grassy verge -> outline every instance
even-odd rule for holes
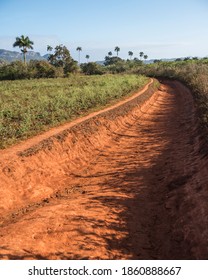
[[[103,76],[72,76],[66,79],[61,78],[55,79],[24,80],[18,81],[0,81],[0,148],[2,149],[19,141],[37,134],[50,128],[69,121],[81,115],[93,110],[97,110],[141,88],[147,83],[149,79],[143,76],[133,75],[107,75]]]
[[[207,144],[208,142],[208,59],[202,59],[200,60],[193,60],[178,62],[167,62],[152,64],[142,68],[137,72],[144,74],[148,76],[170,78],[179,80],[186,84],[191,90],[193,94],[198,115],[200,127],[200,133],[206,141]],[[208,150],[208,143],[204,150]]]

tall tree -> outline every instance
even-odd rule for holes
[[[82,48],[81,47],[77,47],[77,49],[76,49],[79,53],[79,65],[80,63],[80,53],[82,50]]]
[[[133,52],[131,51],[129,51],[128,54],[130,57],[130,61],[133,55]]]
[[[87,55],[85,57],[87,60],[88,63],[90,57],[91,56]]]
[[[14,42],[13,47],[18,47],[20,48],[22,53],[23,53],[24,62],[26,65],[26,54],[28,50],[29,49],[33,49],[32,44],[33,46],[34,42],[30,40],[28,36],[21,35],[21,37],[16,37],[16,41]]]
[[[47,51],[50,52],[53,50],[53,49],[54,48],[49,45],[47,45]]]
[[[143,58],[144,54],[144,52],[140,52],[139,54],[141,59]]]
[[[51,54],[48,56],[48,60],[53,66],[63,68],[65,74],[72,72],[76,72],[77,68],[77,62],[73,60],[70,54],[70,52],[67,48],[66,46],[61,45],[57,45],[54,49],[54,54]]]
[[[117,45],[114,50],[117,54],[117,58],[118,56],[118,52],[119,54],[120,49]]]
[[[148,55],[145,55],[143,56],[145,61],[146,60],[148,59]]]

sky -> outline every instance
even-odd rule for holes
[[[16,37],[23,35],[28,36],[34,43],[34,51],[40,52],[42,56],[47,53],[46,49],[48,45],[54,46],[61,44],[67,46],[73,58],[78,60],[78,53],[75,48],[82,46],[81,58],[81,62],[86,62],[85,56],[88,54],[91,61],[103,60],[109,51],[116,55],[114,51],[116,46],[120,46],[120,51],[119,56],[125,59],[128,57],[128,51],[133,51],[134,57],[138,57],[141,51],[148,55],[148,59],[173,58],[191,56],[196,56],[201,57],[208,56],[208,0],[0,0],[0,49],[14,50],[19,51],[19,49],[12,47]]]

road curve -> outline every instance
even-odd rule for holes
[[[206,259],[208,255],[206,241],[208,236],[207,221],[208,215],[206,186],[208,181],[207,160],[200,155],[199,148],[200,144],[198,134],[193,100],[190,91],[177,81],[167,81],[162,83],[159,91],[155,93],[155,97],[148,105],[141,108],[141,113],[134,117],[129,123],[126,121],[123,129],[112,133],[111,139],[105,142],[90,159],[78,168],[68,168],[69,163],[63,162],[66,175],[63,188],[58,190],[51,195],[34,204],[27,204],[27,196],[25,200],[25,206],[21,208],[20,213],[11,213],[3,219],[0,228],[0,259],[7,259]],[[61,178],[49,181],[51,185],[58,185]]]

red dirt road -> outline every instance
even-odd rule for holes
[[[69,160],[64,149],[64,141],[58,146],[42,153],[32,154],[22,159],[23,163],[31,161],[31,169],[35,165],[38,171],[34,175],[27,165],[28,178],[22,175],[21,184],[17,181],[15,192],[10,188],[2,194],[2,216],[0,224],[0,259],[207,259],[208,226],[207,185],[208,181],[207,158],[202,156],[199,151],[200,145],[192,96],[188,89],[178,82],[165,82],[149,101],[140,108],[135,109],[115,125],[112,124],[106,133],[103,128],[88,138],[88,144],[83,140],[83,146],[77,148],[77,156]],[[4,173],[3,182],[7,182],[7,176],[16,176],[10,163]],[[45,181],[38,179],[40,173],[44,175]],[[35,179],[31,177],[36,177],[35,185],[29,185]],[[50,157],[52,162],[45,163]],[[19,172],[18,165],[14,169]],[[92,145],[97,148],[91,150]],[[6,157],[6,150],[2,157]],[[40,169],[44,163],[44,170]],[[71,137],[69,141],[75,141]],[[59,154],[62,148],[63,154]]]

